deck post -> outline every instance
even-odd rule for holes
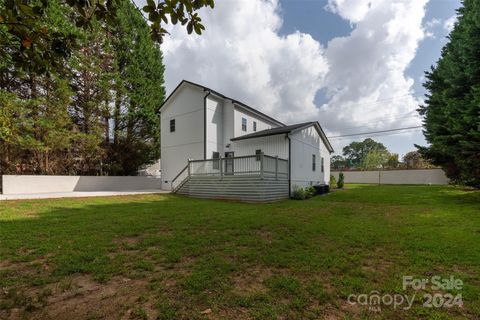
[[[264,154],[262,151],[260,154],[260,178],[263,179],[264,177]]]
[[[220,175],[221,181],[223,178],[223,168],[222,157],[220,155],[219,161]]]
[[[187,161],[188,173],[188,177],[190,177],[191,170],[190,165],[191,167],[191,162],[189,158]]]
[[[278,180],[278,154],[275,158],[275,180]]]

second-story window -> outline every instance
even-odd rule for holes
[[[322,156],[321,161],[321,171],[323,174],[324,170],[324,159]]]
[[[316,156],[314,153],[312,156],[312,171],[316,171]]]
[[[247,131],[247,120],[246,118],[242,118],[242,131]]]
[[[255,121],[253,121],[253,131],[256,132],[257,130],[257,122]]]
[[[170,132],[175,132],[175,119],[171,119],[170,122]]]

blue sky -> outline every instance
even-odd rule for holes
[[[280,3],[282,8],[283,24],[280,30],[280,34],[285,35],[297,31],[308,33],[315,39],[325,45],[332,39],[336,37],[348,36],[353,29],[351,24],[337,15],[325,9],[328,1],[324,0],[317,1],[313,0],[281,0]],[[446,31],[440,23],[434,27],[435,38],[425,38],[420,44],[416,55],[407,71],[407,75],[416,79],[414,87],[416,92],[424,93],[424,90],[421,84],[421,78],[426,70],[438,60],[442,46],[445,44]],[[435,19],[442,21],[449,19],[461,5],[460,0],[430,0],[426,6],[426,14],[424,18],[425,22]]]
[[[461,5],[459,0],[224,0],[217,0],[215,10],[202,10],[200,14],[207,30],[201,36],[187,35],[182,26],[168,27],[170,33],[162,46],[166,68],[166,87],[169,92],[183,79],[195,81],[246,103],[289,124],[305,121],[318,120],[329,136],[398,128],[422,124],[416,109],[422,101],[424,90],[422,86],[424,72],[439,58],[442,46],[455,18],[455,10]],[[426,144],[421,129],[386,135],[369,135],[382,142],[392,151],[402,155],[414,149],[414,144]],[[330,140],[338,154],[346,144],[354,140],[363,140],[366,136]]]
[[[337,37],[347,37],[355,27],[351,23],[325,8],[329,1],[301,0],[281,0],[281,13],[283,17],[283,24],[280,30],[280,34],[285,35],[298,31],[307,33],[324,45],[327,45],[329,41]],[[447,40],[448,31],[444,27],[444,22],[453,16],[456,10],[461,4],[460,0],[430,0],[426,6],[425,16],[423,20],[425,24],[434,21],[433,25],[430,29],[432,36],[426,37],[420,42],[415,57],[411,62],[405,74],[415,80],[411,91],[420,97],[426,92],[422,85],[424,78],[424,72],[434,65],[440,56],[441,49]],[[384,136],[372,134],[372,138],[384,142],[393,151],[402,154],[413,148],[412,143],[404,144],[400,143],[401,138],[394,134]],[[316,105],[320,105],[328,100],[324,98],[324,93],[320,89],[315,98]],[[340,148],[351,140],[346,138],[338,140],[336,153],[341,153]],[[416,143],[425,144],[420,133],[414,139]],[[364,130],[352,130],[344,133],[366,132]],[[366,138],[360,135],[358,139]]]

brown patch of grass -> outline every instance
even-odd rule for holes
[[[233,292],[242,295],[256,293],[261,292],[265,292],[266,288],[264,282],[267,279],[271,277],[274,273],[270,269],[257,266],[245,272],[239,273],[233,276],[232,283],[233,281]]]
[[[42,319],[85,319],[89,318],[114,319],[156,319],[156,312],[153,307],[154,303],[150,300],[148,287],[149,281],[145,279],[131,279],[123,277],[115,277],[103,285],[94,281],[90,275],[76,275],[67,278],[60,283],[51,284],[41,288],[33,287],[28,288],[23,291],[17,290],[16,297],[9,293],[2,298],[17,299],[15,307],[8,312],[0,313],[0,318],[11,319],[29,318]]]
[[[20,261],[16,261],[6,260],[0,262],[0,272],[3,271],[20,275],[26,276],[38,274],[50,270],[49,260],[54,254],[48,254],[26,262]]]

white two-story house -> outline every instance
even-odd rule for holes
[[[294,188],[319,184],[328,184],[330,175],[330,155],[333,149],[318,122],[309,122],[291,125],[287,125],[245,104],[206,87],[184,80],[175,89],[160,108],[161,131],[162,188],[166,190],[176,189],[180,182],[194,175],[208,177],[217,188],[216,192],[221,193],[226,180],[239,188],[240,182],[245,180],[247,176],[261,176],[262,181],[275,178],[275,183],[283,183],[282,196],[287,197]],[[231,179],[242,176],[234,183]],[[226,195],[225,198],[237,198]],[[191,159],[191,165],[187,166]]]

